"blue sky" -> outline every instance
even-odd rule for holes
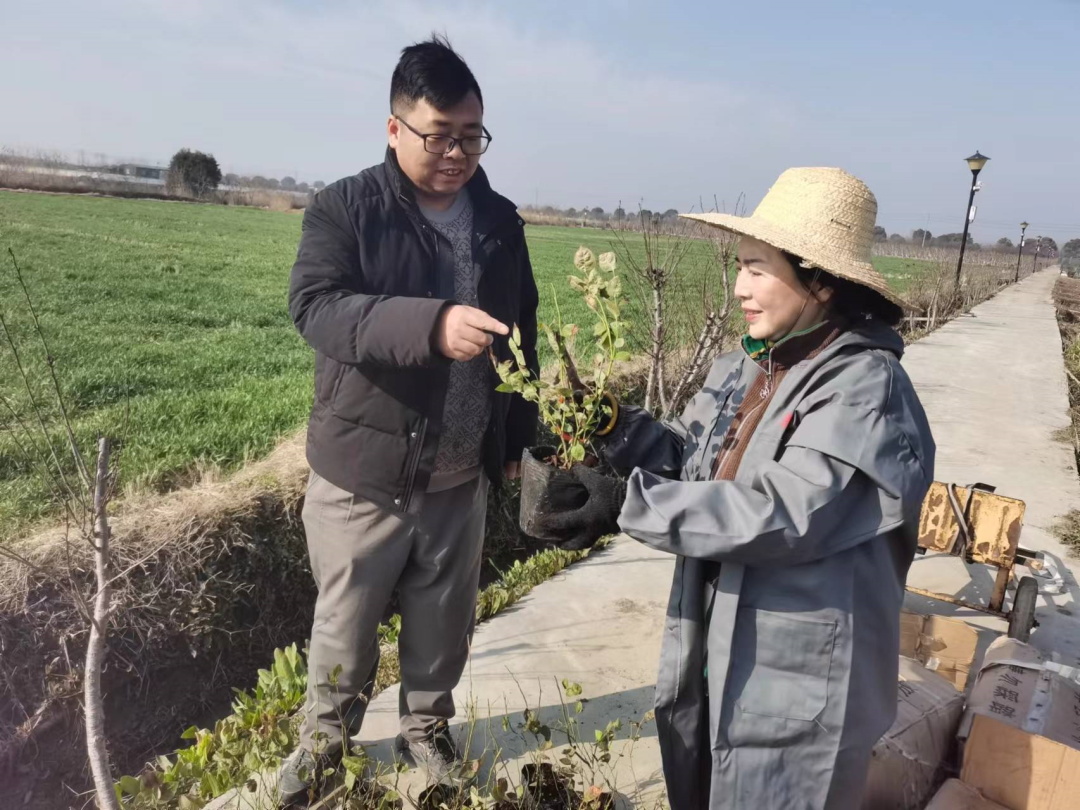
[[[388,81],[399,49],[435,29],[446,32],[474,69],[483,87],[494,145],[483,161],[498,188],[520,203],[614,206],[688,209],[701,198],[732,202],[743,191],[753,207],[782,169],[795,165],[838,165],[865,179],[879,198],[879,221],[892,233],[927,226],[937,234],[961,229],[969,174],[962,159],[977,148],[989,156],[974,234],[982,241],[1017,236],[1021,219],[1059,241],[1080,236],[1080,59],[1079,0],[890,2],[592,2],[497,3],[394,0],[301,2],[201,0],[39,0],[33,3],[0,0],[0,76],[0,144],[163,161],[181,145],[213,152],[227,170],[330,181],[380,160],[384,144]]]

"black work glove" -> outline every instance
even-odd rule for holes
[[[571,472],[587,491],[588,497],[584,505],[572,510],[553,512],[539,515],[533,524],[534,534],[538,538],[555,542],[561,548],[567,550],[579,550],[590,548],[601,537],[619,532],[617,521],[626,493],[626,484],[623,480],[605,475],[583,464],[574,466]]]

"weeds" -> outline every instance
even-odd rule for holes
[[[246,783],[252,774],[274,767],[299,743],[299,710],[304,703],[307,680],[306,663],[295,643],[283,650],[275,650],[272,668],[260,670],[254,692],[236,690],[231,714],[215,724],[214,730],[189,728],[182,735],[193,744],[177,752],[175,759],[159,756],[139,777],[125,776],[116,785],[117,794],[132,810],[161,810],[165,808],[196,810],[208,801]],[[516,561],[497,581],[479,593],[476,611],[478,622],[486,621],[521,599],[528,592],[569,565],[588,556],[591,551],[569,551],[554,548],[542,550],[525,561]],[[397,614],[379,628],[378,633],[383,652],[376,689],[380,690],[396,682],[398,671],[396,643],[402,622]],[[362,757],[344,757],[342,779],[348,790],[355,790],[369,763]],[[540,729],[535,716],[524,721],[529,730]],[[379,793],[377,801],[393,801],[393,797]],[[580,686],[575,690],[568,685],[567,694],[580,695]],[[463,804],[459,807],[486,807],[482,804]],[[608,541],[601,541],[596,547],[603,548]],[[364,808],[379,806],[365,803]]]
[[[1073,556],[1080,558],[1080,510],[1074,509],[1057,519],[1053,527],[1053,533],[1070,551]]]

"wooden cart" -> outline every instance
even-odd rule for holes
[[[910,592],[1000,617],[1008,621],[1008,636],[1027,642],[1033,628],[1037,626],[1035,611],[1040,584],[1034,576],[1024,576],[1019,579],[1010,611],[1004,612],[1005,597],[1015,564],[1021,563],[1034,571],[1042,571],[1044,564],[1041,554],[1020,547],[1019,542],[1025,509],[1023,501],[995,494],[993,486],[974,484],[966,488],[934,481],[924,501],[919,523],[918,553],[924,554],[929,551],[962,557],[967,564],[984,564],[998,569],[993,590],[987,606],[973,604],[951,595],[908,587]]]

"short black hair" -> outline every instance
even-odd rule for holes
[[[819,285],[830,288],[833,293],[828,305],[830,311],[849,321],[864,319],[869,316],[880,320],[890,327],[896,327],[902,320],[904,314],[902,308],[870,288],[846,279],[835,276],[823,270],[803,267],[803,259],[786,251],[781,252],[791,264],[801,285],[809,290],[816,278]]]
[[[391,112],[395,112],[402,107],[410,107],[422,99],[427,101],[438,110],[446,110],[461,102],[471,92],[475,92],[483,110],[483,97],[478,83],[465,61],[454,51],[446,37],[436,33],[428,40],[405,47],[391,78],[390,96]]]

